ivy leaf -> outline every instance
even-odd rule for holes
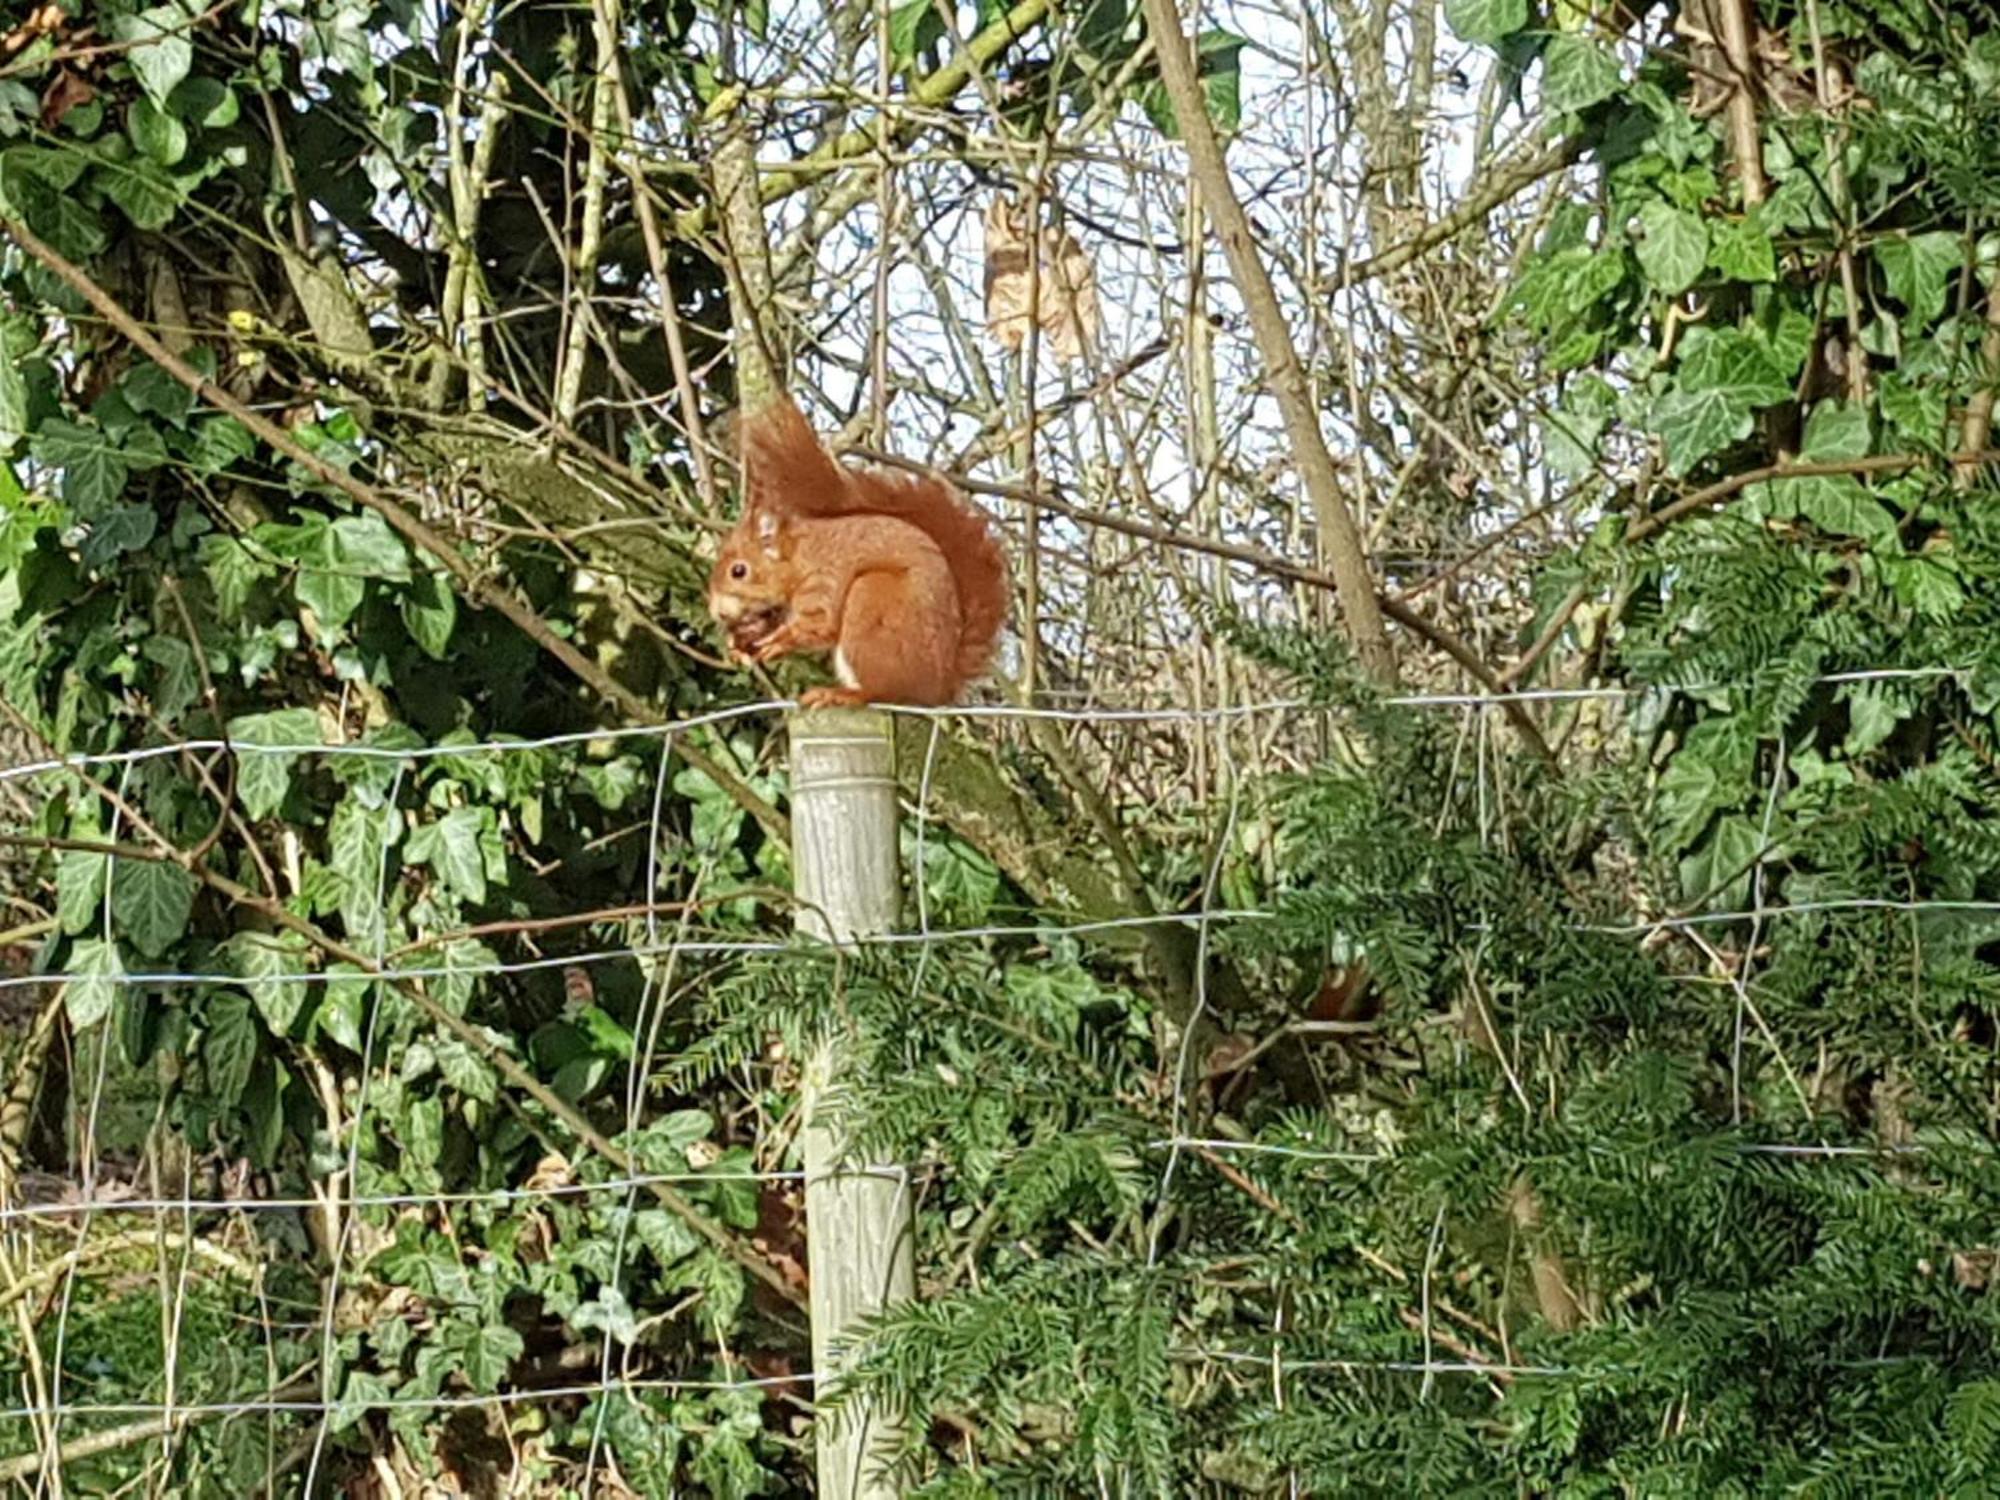
[[[149,231],[162,229],[173,220],[185,198],[183,187],[166,169],[146,158],[136,157],[123,161],[100,159],[93,178],[136,228]]]
[[[502,1324],[461,1324],[454,1343],[461,1357],[461,1367],[477,1394],[490,1394],[498,1390],[513,1363],[524,1351],[524,1341],[516,1331]]]
[[[448,577],[441,572],[425,571],[417,574],[402,595],[399,606],[402,619],[413,640],[429,657],[440,661],[445,658],[456,624],[456,593]]]
[[[383,1375],[356,1368],[347,1371],[341,1397],[327,1414],[329,1435],[337,1435],[358,1424],[372,1408],[392,1399],[395,1389]]]
[[[357,1055],[363,1051],[364,1041],[363,1027],[370,989],[376,981],[363,970],[346,962],[328,965],[325,991],[315,1017],[319,1031]]]
[[[126,971],[115,943],[101,938],[76,944],[72,950],[68,968],[71,975],[65,990],[65,1006],[72,1027],[80,1031],[92,1027],[109,1015],[124,987]]]
[[[1896,443],[1922,450],[1937,450],[1946,423],[1948,406],[1945,391],[1936,382],[1915,380],[1892,371],[1884,373],[1879,386],[1879,404],[1882,415],[1892,429]]]
[[[1738,329],[1696,337],[1691,335],[1679,376],[1683,389],[1720,394],[1747,411],[1788,400],[1792,394],[1792,380],[1763,345]]]
[[[298,755],[275,748],[259,749],[250,747],[286,747],[317,746],[322,743],[317,716],[308,708],[291,708],[231,719],[227,733],[238,749],[238,792],[247,813],[254,821],[277,813],[289,788],[291,771]]]
[[[759,1221],[759,1191],[754,1160],[745,1148],[733,1147],[723,1153],[704,1175],[701,1185],[721,1220],[740,1229],[753,1229]]]
[[[1714,812],[1734,799],[1735,788],[1725,788],[1712,761],[1690,748],[1682,750],[1662,774],[1652,809],[1656,846],[1665,854],[1678,854],[1701,832]]]
[[[117,434],[122,445],[121,454],[129,469],[135,472],[145,472],[164,466],[170,458],[164,439],[153,426],[140,424],[131,426]]]
[[[0,153],[0,210],[10,210],[46,237],[59,252],[77,260],[87,260],[102,252],[110,240],[100,214],[70,191],[76,175],[89,161],[81,152],[44,151],[18,146]],[[58,299],[61,293],[43,293]]]
[[[195,468],[204,475],[214,474],[251,455],[255,450],[255,440],[247,429],[234,418],[224,415],[214,415],[201,420],[195,427],[195,439],[190,459]]]
[[[1590,36],[1574,33],[1562,33],[1550,38],[1543,59],[1543,100],[1550,109],[1570,113],[1580,112],[1614,95],[1621,85],[1622,72],[1616,56]]]
[[[1565,327],[1576,321],[1580,309],[1590,308],[1610,297],[1628,274],[1623,255],[1602,253],[1585,246],[1568,246],[1528,265],[1510,295],[1510,303],[1521,310],[1528,324],[1547,333]]]
[[[643,785],[642,771],[635,757],[623,756],[607,763],[581,765],[576,772],[578,781],[605,811],[616,812],[628,803]]]
[[[1802,310],[1774,297],[1763,314],[1747,327],[1745,334],[1770,356],[1779,373],[1787,382],[1802,368],[1809,353],[1815,346],[1819,331],[1811,318]]]
[[[398,778],[412,763],[395,755],[371,754],[339,757],[332,762],[331,770],[336,779],[349,788],[368,805],[382,805]],[[405,723],[390,722],[368,732],[359,742],[362,747],[379,751],[390,750],[399,751],[416,749],[423,744],[422,738]]]
[[[598,1397],[583,1409],[577,1430],[602,1431],[634,1488],[644,1495],[669,1495],[679,1493],[682,1432],[673,1422],[661,1420],[655,1411],[623,1392]],[[747,1483],[733,1493],[748,1495],[755,1487]]]
[[[934,0],[907,0],[891,9],[889,16],[889,34],[892,57],[897,65],[906,65],[940,41],[945,33],[945,26]]]
[[[410,863],[430,866],[447,886],[475,904],[486,900],[486,877],[480,842],[484,814],[476,807],[458,807],[439,820],[412,831],[404,852]]]
[[[288,1035],[308,990],[301,977],[308,972],[303,940],[294,934],[271,934],[243,931],[232,936],[220,949],[232,973],[245,981],[245,986],[268,1027],[278,1036]]]
[[[393,582],[408,582],[410,577],[408,553],[404,543],[379,514],[368,512],[361,515],[340,517],[331,524],[332,560],[346,572]]]
[[[271,576],[273,569],[236,538],[212,533],[201,540],[200,553],[203,570],[214,593],[217,611],[223,621],[232,623],[240,619],[246,606],[262,581]]]
[[[176,428],[184,427],[195,402],[195,393],[157,364],[147,361],[134,368],[119,384],[119,391],[135,411],[157,415]],[[201,373],[212,375],[213,355],[203,362],[212,367]]]
[[[698,1250],[703,1243],[697,1233],[677,1216],[661,1209],[638,1210],[632,1217],[633,1234],[663,1268],[672,1266]]]
[[[1445,0],[1444,13],[1448,26],[1461,41],[1474,44],[1495,45],[1527,26],[1529,19],[1528,0]]]
[[[446,972],[431,979],[432,993],[439,1003],[456,1015],[463,1015],[470,1002],[477,981],[493,972],[499,961],[492,949],[478,940],[465,940],[444,944],[438,956]]]
[[[1892,682],[1843,683],[1837,697],[1848,704],[1849,726],[1842,748],[1849,757],[1862,757],[1885,742],[1914,707],[1906,685]]]
[[[123,492],[130,472],[118,448],[98,428],[82,426],[59,417],[43,421],[30,448],[37,462],[63,470],[62,499],[85,520],[108,505]]]
[[[0,352],[0,457],[9,452],[29,430],[28,391],[18,361]]]
[[[715,1130],[715,1118],[706,1110],[687,1108],[669,1112],[647,1128],[642,1135],[642,1152],[648,1170],[663,1173],[684,1170],[689,1164],[688,1152],[694,1145],[707,1139]]]
[[[301,530],[306,549],[304,563],[294,581],[294,595],[299,603],[312,612],[322,633],[332,634],[348,621],[364,600],[367,579],[346,560],[338,533],[331,526],[313,527],[309,525]]]
[[[1944,557],[1928,552],[1915,557],[1876,557],[1898,599],[1923,619],[1940,623],[1953,619],[1965,608],[1966,595],[1956,570]]]
[[[1196,67],[1207,110],[1214,124],[1224,133],[1236,129],[1241,120],[1241,85],[1240,54],[1246,39],[1228,30],[1212,29],[1201,34],[1196,43]],[[1178,119],[1163,84],[1153,80],[1138,90],[1136,97],[1155,127],[1168,137],[1178,139],[1181,133]]]
[[[357,79],[366,80],[373,75],[374,59],[369,49],[370,0],[333,0],[330,4],[316,6],[302,38],[303,55],[309,59],[323,59],[336,71],[344,71]]]
[[[1671,390],[1654,404],[1649,424],[1663,439],[1668,469],[1675,477],[1685,476],[1699,461],[1748,436],[1753,424],[1751,413],[1719,390]]]
[[[446,1083],[468,1097],[490,1105],[498,1100],[496,1074],[486,1060],[460,1038],[443,1035],[434,1042],[433,1048],[440,1071]]]
[[[1720,819],[1707,841],[1680,862],[1681,885],[1686,901],[1701,902],[1711,910],[1734,910],[1748,903],[1752,862],[1756,859],[1763,843],[1757,827],[1745,815],[1733,814]]]
[[[1868,455],[1872,442],[1870,414],[1866,406],[1826,401],[1815,407],[1808,418],[1800,455],[1802,459],[1820,462],[1834,462],[1858,459]]]
[[[1649,281],[1666,296],[1677,295],[1695,283],[1706,263],[1708,254],[1708,231],[1701,217],[1663,202],[1646,203],[1638,213],[1639,231],[1634,250]]]
[[[442,1100],[434,1098],[410,1099],[400,1134],[406,1155],[417,1165],[426,1168],[434,1168],[442,1153],[444,1112]]]
[[[1068,1038],[1075,1034],[1082,1012],[1098,1003],[1101,994],[1094,977],[1074,962],[1065,964],[1018,965],[1008,968],[1003,985],[1009,1006]]]
[[[1707,220],[1709,265],[1725,277],[1738,282],[1757,284],[1775,282],[1777,269],[1775,251],[1771,238],[1754,218],[1733,218],[1717,216]]]
[[[171,93],[190,73],[193,61],[193,48],[187,34],[192,20],[176,5],[162,5],[132,15],[116,17],[111,24],[111,35],[128,49],[124,55],[151,102],[164,108]]]
[[[1882,268],[1891,295],[1909,311],[1908,332],[1924,330],[1945,308],[1950,284],[1960,270],[1965,252],[1963,242],[1957,234],[1941,230],[1918,235],[1888,237],[1873,246],[1875,260]]]
[[[203,1010],[204,1034],[201,1052],[211,1088],[223,1105],[233,1107],[240,1099],[249,1082],[259,1048],[259,1032],[248,998],[234,989],[223,989],[211,993]]]
[[[744,1274],[736,1263],[705,1244],[701,1250],[678,1265],[663,1278],[663,1283],[674,1289],[686,1288],[699,1292],[709,1317],[716,1326],[723,1328],[731,1326],[742,1304],[745,1294]]]
[[[64,934],[75,936],[92,929],[102,910],[111,860],[110,856],[79,850],[66,850],[59,856],[56,875],[58,920]]]
[[[157,533],[158,514],[149,506],[120,502],[100,512],[92,522],[88,535],[78,553],[87,567],[101,569],[122,555],[143,549]]]
[[[1598,444],[1608,424],[1607,418],[1600,415],[1585,415],[1566,410],[1555,410],[1540,418],[1539,427],[1545,460],[1554,472],[1564,478],[1575,480],[1596,472],[1598,460]]]
[[[339,906],[350,940],[373,941],[380,921],[384,886],[389,874],[385,856],[401,833],[401,815],[394,807],[353,794],[343,799],[333,813],[328,830],[328,865],[341,884]]]
[[[21,134],[39,114],[39,103],[35,93],[16,79],[0,79],[0,137],[10,137]]]
[[[141,651],[143,658],[157,669],[150,679],[150,693],[155,709],[163,719],[174,720],[194,701],[199,692],[199,677],[194,649],[185,641],[173,636],[154,636],[147,639]]]
[[[600,1287],[598,1298],[578,1304],[568,1319],[571,1327],[579,1332],[598,1330],[615,1342],[630,1343],[638,1334],[638,1323],[629,1302],[616,1286],[607,1284]]]
[[[1851,475],[1797,477],[1774,481],[1761,487],[1766,514],[1775,517],[1794,516],[1809,522],[1828,535],[1863,539],[1871,543],[1894,543],[1897,538],[1897,519]]]
[[[267,1058],[264,1066],[255,1068],[241,1101],[249,1128],[248,1132],[253,1164],[267,1168],[275,1164],[283,1141],[285,1121],[282,1099],[287,1075],[282,1065],[273,1058]]]
[[[178,118],[209,129],[224,129],[236,123],[240,115],[240,101],[234,90],[218,79],[192,75],[174,90],[171,102],[173,112]]]
[[[720,851],[734,842],[747,815],[723,789],[698,770],[688,767],[675,775],[674,789],[693,804],[689,840],[695,850],[705,853]]]
[[[134,101],[127,114],[127,133],[135,147],[160,166],[173,167],[185,156],[188,146],[188,133],[185,124],[173,114],[166,112],[146,96]]]
[[[146,958],[158,958],[186,932],[196,888],[194,877],[178,865],[166,861],[135,861],[120,867],[111,883],[111,904],[118,934],[126,938]]]

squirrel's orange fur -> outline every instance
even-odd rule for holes
[[[945,706],[985,670],[1009,603],[1007,561],[986,517],[940,478],[849,468],[833,460],[790,397],[781,394],[745,417],[740,430],[745,503],[742,519],[725,538],[709,582],[709,607],[737,654],[763,663],[788,654],[832,649],[840,687],[810,690],[802,700],[809,706],[876,702]]]

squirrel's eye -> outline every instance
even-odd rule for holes
[[[747,578],[749,571],[747,563],[739,560],[730,567],[730,577],[735,580],[741,580]]]

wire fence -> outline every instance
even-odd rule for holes
[[[629,1209],[642,1191],[733,1183],[798,1185],[806,1175],[796,1169],[614,1172],[599,1180],[564,1180],[485,1190],[373,1193],[352,1191],[371,1078],[382,1070],[370,1017],[340,1184],[313,1195],[177,1195],[102,1190],[95,1165],[56,1197],[32,1202],[15,1182],[14,1201],[0,1203],[0,1224],[13,1236],[32,1226],[70,1228],[73,1248],[35,1271],[9,1270],[17,1291],[0,1290],[0,1312],[33,1296],[59,1320],[53,1378],[39,1401],[0,1409],[0,1422],[34,1422],[42,1459],[59,1452],[63,1423],[138,1422],[168,1433],[190,1422],[253,1416],[319,1418],[315,1465],[331,1429],[366,1412],[455,1411],[674,1392],[811,1392],[816,1376],[810,1369],[766,1376],[742,1369],[718,1379],[670,1379],[616,1370],[609,1336],[597,1381],[558,1380],[485,1392],[341,1393],[332,1388],[335,1304],[352,1258],[351,1234],[358,1214],[416,1209],[438,1213],[624,1196]],[[217,1216],[328,1212],[343,1216],[322,1317],[308,1326],[323,1335],[319,1368],[281,1379],[274,1369],[267,1391],[230,1400],[95,1402],[63,1393],[62,1352],[98,1218],[155,1220],[161,1232]],[[675,904],[657,900],[669,754],[662,754],[652,797],[646,903],[618,910],[644,919],[647,940],[558,955],[474,963],[394,963],[383,943],[362,973],[303,971],[260,976],[255,983],[307,987],[359,981],[374,985],[513,976],[631,961],[646,965],[640,1016],[665,985],[661,969],[684,957],[766,955],[799,951],[795,941],[701,938],[665,926]],[[434,760],[645,740],[670,750],[676,735],[778,714],[793,705],[764,700],[639,728],[401,748],[352,744],[254,744],[222,738],[193,739],[112,752],[49,757],[0,768],[0,783],[106,771],[127,775],[145,762],[193,754],[388,761],[398,768],[387,798],[393,806],[409,768]],[[858,940],[890,948],[1100,937],[1168,924],[1206,937],[1213,927],[1270,920],[1272,912],[1210,905],[1216,881],[1208,879],[1200,909],[1100,919],[933,926],[919,879],[918,928]],[[1293,1374],[1374,1372],[1500,1380],[1602,1376],[1603,1370],[1460,1358],[1344,1359],[1293,1356],[1276,1339],[1264,1350],[1175,1347],[1172,1358]],[[1854,898],[1775,903],[1576,926],[1575,930],[1634,938],[1717,925],[1756,925],[1819,912],[2000,913],[2000,901]],[[1057,709],[980,705],[947,710],[892,709],[917,719],[1208,724],[1305,713],[1311,706],[1298,699],[1198,709],[1100,707]],[[1389,1160],[1391,1152],[1343,1150],[1172,1131],[1144,1141],[1144,1150],[1167,1157],[1166,1194],[1175,1164],[1188,1152],[1214,1159],[1263,1157],[1358,1170]],[[50,989],[87,980],[133,988],[247,983],[234,971],[165,968],[109,974],[58,971],[0,976],[0,991]],[[1633,699],[1652,689],[1603,688],[1401,695],[1387,701],[1414,708],[1476,712],[1506,703]],[[1731,1144],[1740,1154],[1803,1162],[1903,1158],[1932,1150],[1924,1143],[1742,1141]],[[1949,668],[1885,668],[1826,674],[1820,684],[1931,680],[1957,675]],[[853,1166],[844,1170],[903,1181],[950,1170],[950,1162],[935,1160]],[[625,1121],[636,1132],[644,1114],[641,1077],[651,1055],[634,1058]],[[928,763],[915,811],[919,851],[932,820]],[[621,1223],[610,1282],[614,1292],[629,1257]],[[185,1291],[190,1235],[181,1236],[178,1283]],[[0,1473],[30,1473],[26,1456],[0,1462]],[[93,1112],[103,1102],[102,1068],[90,1087]],[[378,902],[387,895],[389,851],[384,847]],[[114,867],[141,854],[105,848]]]

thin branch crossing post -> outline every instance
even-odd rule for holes
[[[793,857],[800,931],[836,944],[892,930],[900,907],[898,804],[893,728],[888,716],[872,710],[800,712],[790,722]],[[842,1368],[842,1335],[857,1322],[914,1295],[914,1216],[907,1174],[845,1160],[836,1131],[820,1115],[822,1101],[837,1100],[851,1082],[855,1061],[852,1036],[835,1030],[805,1062],[801,1145],[804,1165],[813,1357],[820,1387]],[[901,1493],[882,1473],[883,1461],[901,1437],[900,1413],[855,1402],[816,1434],[817,1494],[824,1500],[880,1500]]]

